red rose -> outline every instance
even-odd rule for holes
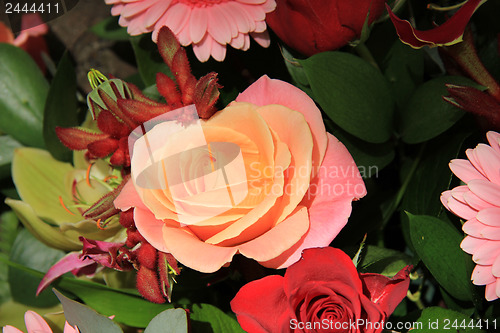
[[[327,0],[276,0],[277,5],[276,10],[267,15],[266,20],[270,28],[289,46],[307,56],[313,55],[317,53],[337,49],[360,37],[363,26],[368,14],[370,15],[368,23],[370,24],[383,13],[385,0]]]
[[[352,332],[375,333],[382,332],[383,324],[406,295],[410,281],[408,275],[411,268],[407,266],[391,279],[379,274],[359,274],[351,260],[345,253],[338,249],[328,247],[304,250],[302,259],[288,268],[284,276],[273,275],[249,283],[241,288],[231,303],[232,310],[236,313],[238,321],[244,330],[250,333],[267,332]]]

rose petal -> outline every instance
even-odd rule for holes
[[[290,332],[287,299],[283,289],[284,278],[275,274],[249,283],[242,287],[231,302],[231,308],[236,315],[239,323],[244,330],[248,332],[262,333],[273,332]]]

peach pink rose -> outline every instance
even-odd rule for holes
[[[134,221],[141,235],[158,250],[170,253],[183,265],[202,272],[214,272],[231,261],[233,256],[238,253],[256,260],[266,267],[279,268],[287,267],[297,261],[303,249],[328,246],[346,224],[351,212],[351,202],[365,196],[366,190],[358,169],[347,149],[332,135],[326,132],[320,111],[306,94],[290,84],[264,76],[239,95],[236,100],[208,120],[199,122],[207,145],[204,149],[196,149],[196,129],[167,134],[167,125],[160,123],[147,132],[147,144],[160,144],[161,148],[152,152],[136,141],[131,156],[132,177],[115,201],[115,206],[124,211],[134,207]],[[164,163],[154,172],[144,172],[144,164],[150,159]],[[173,168],[180,173],[175,181],[165,176]],[[225,174],[214,175],[222,168],[214,163],[223,163]],[[162,173],[164,186],[145,186],[145,180],[150,184],[162,183]],[[230,193],[231,201],[224,200]]]

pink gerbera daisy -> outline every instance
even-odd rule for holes
[[[274,10],[276,6],[275,0],[105,0],[106,4],[113,5],[111,12],[115,16],[120,15],[119,24],[127,28],[129,34],[136,35],[153,31],[152,39],[156,42],[159,30],[165,25],[172,30],[183,46],[193,45],[193,50],[198,59],[203,62],[208,60],[210,56],[219,61],[224,60],[226,52],[226,43],[237,49],[247,50],[250,45],[249,34],[263,47],[268,47],[270,42],[265,21],[266,14]]]
[[[444,192],[441,196],[441,201],[448,210],[467,221],[463,226],[463,230],[467,235],[461,244],[461,248],[466,252],[473,255],[472,259],[477,264],[472,274],[472,282],[477,285],[486,285],[485,298],[490,301],[500,297],[500,134],[491,131],[487,133],[487,138],[490,145],[480,144],[474,149],[468,149],[466,153],[469,160],[455,159],[450,162],[450,168],[455,175],[466,184]]]

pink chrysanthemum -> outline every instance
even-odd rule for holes
[[[226,43],[237,49],[247,50],[250,45],[249,34],[263,47],[268,47],[270,42],[265,21],[266,14],[274,10],[276,6],[275,0],[105,0],[106,4],[113,5],[111,12],[114,16],[120,15],[119,22],[121,26],[128,27],[128,34],[137,35],[153,31],[153,39],[156,43],[159,30],[165,25],[172,30],[183,46],[193,45],[193,50],[198,59],[203,62],[208,60],[210,56],[219,61],[224,60],[226,53]]]
[[[465,252],[473,255],[473,261],[477,264],[472,274],[472,282],[477,285],[486,285],[485,298],[490,301],[500,297],[500,134],[490,130],[487,134],[487,138],[490,145],[480,144],[474,149],[468,149],[466,153],[469,160],[455,159],[450,162],[450,168],[454,174],[466,184],[442,193],[441,201],[448,210],[467,221],[463,226],[463,230],[467,235],[460,245]]]

